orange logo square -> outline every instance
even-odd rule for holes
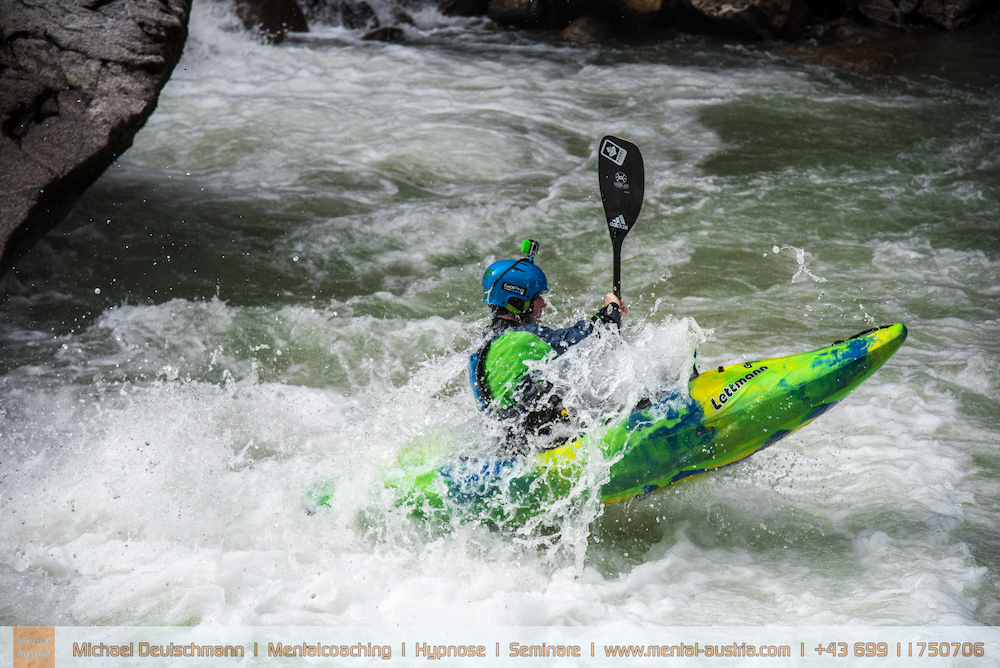
[[[13,627],[13,668],[55,668],[55,650],[54,646],[55,634],[55,627]]]

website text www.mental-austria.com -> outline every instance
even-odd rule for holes
[[[682,643],[676,645],[604,645],[604,652],[606,657],[634,658],[639,657],[699,657],[703,656],[712,657],[791,657],[791,647],[787,645],[751,645],[744,643],[736,643],[721,645],[701,645],[697,643],[690,645]]]

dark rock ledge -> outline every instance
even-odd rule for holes
[[[854,40],[843,37],[849,32],[867,35],[866,39],[892,41],[893,35],[922,29],[955,30],[980,22],[1000,20],[1000,0],[441,0],[439,7],[442,13],[463,16],[486,16],[496,24],[509,27],[560,31],[558,40],[582,45],[630,40],[634,37],[670,30],[714,35],[725,39],[833,43]]]
[[[159,93],[180,58],[186,39],[191,0],[0,0],[0,274],[5,273],[24,251],[64,218],[81,194],[131,145],[134,137],[156,107]]]
[[[266,43],[278,44],[283,41],[288,32],[308,32],[308,26],[306,18],[300,6],[296,0],[236,0],[235,5],[236,12],[248,30],[256,31]]]

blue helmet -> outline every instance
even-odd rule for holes
[[[548,290],[546,277],[542,271],[531,262],[532,257],[516,260],[506,260],[495,262],[488,267],[483,276],[483,302],[506,310],[516,315],[524,315],[531,307],[531,302],[538,296]]]

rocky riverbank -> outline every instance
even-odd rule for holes
[[[626,42],[672,31],[713,35],[726,39],[818,43],[822,44],[891,41],[894,37],[922,30],[957,30],[984,21],[1000,21],[1000,0],[441,0],[439,10],[448,16],[483,17],[496,29],[523,29],[554,32],[558,41],[581,44]],[[385,3],[362,0],[301,0],[306,19],[362,31],[376,39],[379,32],[407,23],[405,0],[387,11]],[[297,5],[296,0],[270,0]]]
[[[132,144],[133,138],[155,108],[159,94],[180,57],[186,40],[191,0],[0,0],[0,223],[0,273],[6,271],[27,248],[63,219],[81,194]]]
[[[83,192],[125,151],[156,106],[159,93],[180,57],[186,39],[191,0],[0,0],[0,191],[0,275],[7,270],[27,248],[60,222]],[[444,14],[482,17],[486,29],[529,29],[570,44],[620,43],[678,31],[717,35],[724,38],[783,42],[786,53],[852,67],[899,61],[895,39],[918,30],[954,31],[980,22],[1000,20],[1000,0],[443,0],[439,7]],[[265,42],[279,43],[288,32],[306,32],[310,21],[342,25],[374,40],[405,41],[414,0],[292,0],[235,0],[236,10],[246,28],[258,32]],[[809,51],[796,51],[796,44],[816,46]]]

